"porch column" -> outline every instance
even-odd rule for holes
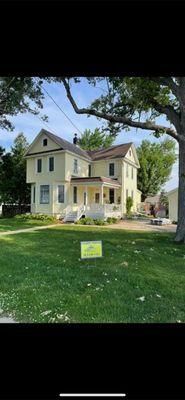
[[[101,186],[100,199],[100,204],[103,205],[103,185]]]
[[[86,184],[85,188],[86,198],[86,204],[85,205],[89,204],[88,203],[88,188]]]

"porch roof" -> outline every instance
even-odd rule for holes
[[[121,187],[121,184],[116,180],[107,177],[103,177],[99,176],[101,177],[75,177],[71,178],[71,183],[73,184],[77,184],[94,185],[104,185],[112,187],[117,187],[117,188]]]

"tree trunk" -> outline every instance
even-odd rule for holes
[[[178,200],[178,221],[176,234],[175,241],[178,242],[185,242],[185,143],[181,141],[179,143],[179,179]]]

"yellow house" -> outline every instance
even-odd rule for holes
[[[130,195],[133,199],[133,211],[137,211],[137,204],[141,202],[141,194],[137,189],[137,171],[139,167],[139,163],[134,145],[133,143],[129,143],[113,146],[95,151],[86,151],[81,149],[77,144],[76,136],[71,143],[43,129],[42,129],[30,146],[25,156],[27,163],[27,183],[31,183],[31,213],[42,213],[54,215],[58,218],[64,218],[65,221],[74,221],[78,219],[83,215],[91,217],[104,219],[110,216],[123,217],[126,211],[126,198]]]
[[[173,221],[177,222],[178,218],[178,188],[176,188],[168,192],[169,210],[169,218],[172,222]]]

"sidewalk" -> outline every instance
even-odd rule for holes
[[[28,232],[32,232],[36,230],[39,230],[46,229],[58,226],[61,226],[58,224],[54,224],[50,225],[42,226],[38,227],[40,226],[29,228],[21,229],[13,231],[10,231],[0,232],[0,236],[2,236],[14,234]]]

